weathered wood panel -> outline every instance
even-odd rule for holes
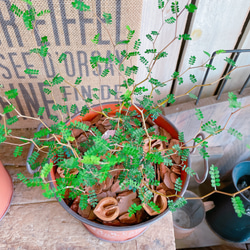
[[[146,34],[151,34],[151,31],[159,31],[162,23],[165,24],[161,30],[160,29],[160,34],[155,44],[155,48],[159,51],[165,46],[170,43],[175,36],[175,24],[166,24],[165,20],[173,15],[170,9],[171,2],[169,2],[167,8],[165,9],[163,14],[161,14],[161,10],[159,10],[155,1],[148,0],[144,0],[142,15],[141,37],[140,38],[142,43],[141,48],[142,53],[147,49],[153,49],[153,43],[146,38]],[[152,77],[157,79],[162,82],[169,80],[171,76],[175,70],[179,54],[181,43],[179,40],[175,40],[165,51],[169,54],[166,58],[161,58],[156,64],[152,72]],[[183,34],[186,25],[187,15],[187,10],[179,17],[178,21],[177,30],[176,34]],[[136,81],[138,82],[145,79],[147,72],[145,65],[138,60],[138,64],[140,68],[139,72],[137,74]],[[162,95],[156,95],[154,92],[154,100],[162,99],[170,92],[171,82],[168,82],[166,87],[162,88]],[[180,11],[184,8],[188,1],[179,1]],[[151,85],[148,81],[143,84],[151,91]],[[149,55],[146,59],[150,62],[154,55]]]
[[[250,5],[250,1],[240,0],[236,2],[232,0],[220,1],[213,0],[211,1],[199,1],[198,8],[192,21],[190,33],[193,40],[187,43],[186,43],[179,69],[180,72],[184,72],[190,65],[188,64],[190,56],[194,56],[198,57],[194,66],[203,65],[209,57],[203,53],[204,50],[210,53],[222,49],[234,49],[236,43],[240,34],[248,13]],[[189,71],[184,76],[184,84],[176,87],[175,95],[183,94],[184,93],[193,87],[193,83],[189,79],[189,74],[194,74],[197,79],[197,83],[201,83],[205,72],[205,68],[201,68],[199,69],[194,69]],[[223,59],[226,57],[230,57],[230,54],[222,54],[215,57],[213,64],[216,68],[215,72],[210,70],[209,76],[206,83],[210,83],[220,78],[225,68],[226,64]],[[203,92],[202,97],[210,97],[214,92],[217,84],[214,85],[208,87],[207,86]],[[176,103],[181,103],[190,100],[189,96],[178,99]],[[198,94],[199,89],[197,88],[191,93]],[[243,71],[249,72],[249,68]]]
[[[231,77],[226,84],[223,92],[233,91],[236,90],[240,90],[250,73],[250,56],[250,52],[245,52],[247,53],[242,53],[239,57],[236,63],[237,66],[248,65],[249,65],[249,67],[246,69],[240,69],[236,71],[235,71],[229,76]],[[250,49],[250,21],[244,33],[238,48],[241,49]],[[250,84],[250,82],[248,85],[249,88]]]

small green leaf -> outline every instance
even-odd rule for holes
[[[205,51],[202,51],[209,57],[211,57],[210,53],[209,53]]]
[[[165,20],[165,22],[169,24],[171,24],[175,23],[176,19],[173,17],[171,17]]]
[[[159,95],[161,94],[160,90],[156,89],[155,90],[156,94]]]
[[[79,85],[82,81],[82,77],[77,77],[77,78],[74,84],[77,85]]]
[[[4,110],[3,114],[9,113],[15,109],[16,108],[12,105],[14,104],[10,104],[10,105],[5,106],[3,112]]]
[[[61,62],[62,64],[62,60],[63,62],[66,58],[68,56],[64,53],[62,53],[59,58],[58,60],[60,64]]]
[[[18,117],[16,116],[14,116],[6,120],[7,125],[11,125],[18,121]]]
[[[94,92],[93,97],[97,100],[99,100],[100,99],[98,95],[95,93]]]
[[[165,4],[163,0],[158,0],[158,8],[160,9],[164,8],[164,6]]]
[[[140,59],[140,60],[143,64],[147,65],[149,62],[145,57],[141,56]]]
[[[16,146],[14,153],[13,152],[14,157],[21,156],[23,151],[23,147],[19,146]]]
[[[16,14],[19,18],[23,13],[24,12],[20,9],[14,4],[12,4],[10,10],[11,11],[14,13],[15,13],[15,16]]]
[[[169,209],[171,212],[175,212],[176,210],[177,209],[183,207],[186,203],[187,205],[187,202],[184,197],[183,197],[179,199],[175,202],[172,200],[168,200],[168,205]]]
[[[153,41],[154,40],[150,34],[147,34],[146,37],[151,41]]]
[[[82,194],[80,197],[80,199],[79,206],[81,210],[83,210],[87,208],[88,204],[88,195]]]
[[[199,109],[197,109],[195,108],[196,113],[194,114],[197,116],[198,120],[202,120],[204,117],[202,111]]]
[[[51,170],[53,166],[53,163],[48,163],[50,164],[46,163],[42,168],[40,172],[40,177],[42,178],[46,178]]]
[[[229,107],[232,108],[241,108],[241,102],[238,102],[237,97],[233,92],[229,92],[228,94],[229,98],[228,99],[229,103]]]
[[[194,94],[193,93],[189,93],[189,97],[196,100],[197,99],[199,98]]]
[[[141,40],[139,39],[135,41],[134,48],[136,50],[138,50],[141,44]]]
[[[217,54],[225,53],[227,51],[223,50],[217,50],[216,53]]]
[[[45,110],[45,107],[39,107],[38,113],[37,114],[38,116],[42,116]]]
[[[242,136],[244,136],[239,132],[233,128],[230,127],[227,131],[228,133],[234,136],[239,140],[242,140]]]
[[[175,99],[174,94],[168,94],[167,96],[168,100],[168,104],[169,103],[173,104],[175,101]]]
[[[185,7],[190,13],[194,13],[194,11],[198,8],[193,4],[192,3],[190,4],[185,6]]]
[[[118,95],[117,94],[117,92],[115,90],[111,89],[109,89],[110,94],[114,96]]]
[[[32,2],[29,0],[23,0],[21,1],[25,2],[31,6],[32,6]]]
[[[220,186],[220,177],[218,167],[217,167],[212,164],[210,167],[210,169],[209,173],[211,177],[211,186],[215,188],[219,186]]]
[[[180,192],[182,189],[182,181],[180,177],[179,176],[176,180],[175,185],[174,187],[175,191]]]
[[[41,39],[41,43],[45,43],[49,41],[48,40],[47,36],[43,36]]]
[[[227,59],[224,59],[227,63],[234,67],[236,66],[236,64],[234,60],[227,57],[225,58]]]
[[[170,76],[173,78],[177,78],[175,77],[179,76],[180,73],[176,71]]]
[[[216,69],[213,65],[207,64],[206,63],[205,67],[210,68],[212,70],[216,70]]]
[[[138,211],[142,209],[142,206],[140,205],[136,205],[138,204],[134,203],[129,207],[128,211],[129,215],[130,218],[134,213],[135,215],[136,211]]]
[[[38,13],[37,14],[38,17],[42,16],[46,14],[50,13],[50,10],[43,10]]]
[[[110,69],[106,69],[102,72],[101,77],[106,77],[110,71],[108,70]]]
[[[180,39],[187,40],[192,40],[191,36],[189,35],[191,34],[181,34],[183,35],[179,35],[178,40],[182,40]]]
[[[96,34],[92,40],[91,38],[92,43],[97,44],[98,44],[99,40],[99,38],[100,34],[98,32],[97,36]]]
[[[39,74],[39,70],[31,69],[25,69],[24,71],[26,74],[37,75]]]
[[[189,60],[189,64],[192,65],[194,65],[196,60],[196,57],[194,56],[190,56]]]
[[[189,77],[192,83],[196,83],[197,81],[196,77],[194,76],[196,75],[190,74]]]
[[[103,16],[105,20],[106,24],[112,24],[112,17],[110,13],[105,13],[104,11]]]
[[[178,83],[180,86],[184,81],[182,77],[177,77]]]
[[[155,49],[146,49],[145,53],[148,54],[153,53],[157,53],[157,50]]]
[[[231,200],[235,211],[238,217],[242,217],[242,215],[246,214],[246,213],[243,202],[242,201],[240,197],[238,196],[234,197],[232,197]]]
[[[79,0],[74,0],[76,1],[71,3],[74,8],[79,10],[82,11],[90,11],[90,6],[87,5],[83,2]]]
[[[171,6],[171,10],[173,14],[177,14],[179,11],[179,5],[178,1],[174,1],[176,2],[172,2]]]
[[[71,113],[75,114],[77,109],[77,105],[76,104],[72,104],[70,110]]]

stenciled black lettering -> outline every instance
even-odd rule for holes
[[[6,71],[8,75],[4,74],[5,73],[2,74],[3,78],[7,79],[11,79],[12,77],[11,72],[7,67],[0,63],[0,67],[6,70]],[[5,59],[5,57],[1,54],[0,55],[0,59],[1,57],[4,61]]]
[[[64,86],[64,90],[65,90],[63,94],[64,97],[66,101],[68,100],[67,96],[69,96],[73,94],[69,92],[67,92],[67,89],[71,89],[71,87],[69,86]]]
[[[30,55],[30,53],[28,52],[22,52],[21,55],[22,53],[22,57],[25,64],[26,69],[31,68],[35,67],[33,66],[35,65],[29,64],[28,64],[26,56]],[[29,78],[37,78],[37,76],[29,74]]]
[[[74,88],[74,93],[75,101],[78,101],[79,99],[79,94],[76,88]]]
[[[53,3],[53,1],[49,0],[47,0],[48,6],[49,6],[50,14],[51,21],[54,35],[54,39],[55,39],[56,46],[60,46],[61,45],[60,41],[59,34],[57,26],[57,22],[56,20],[54,8]]]
[[[39,34],[38,26],[40,25],[44,25],[46,24],[45,20],[38,19],[37,21],[36,19],[36,28],[34,29],[35,39],[36,37],[37,46],[41,46],[41,38]],[[49,42],[45,43],[49,46]]]
[[[67,19],[66,17],[65,4],[64,0],[60,0],[59,3],[60,3],[61,15],[63,27],[64,32],[65,40],[66,45],[70,45],[69,32],[68,25],[71,24],[75,24],[76,22],[76,20],[74,19]]]
[[[41,94],[44,106],[46,111],[47,117],[50,117],[51,113],[50,112],[49,104],[54,104],[54,101],[52,100],[47,99],[47,97],[45,93],[43,91],[44,86],[43,82],[38,82],[39,89]]]
[[[46,74],[47,77],[50,78],[55,76],[55,70],[52,59],[51,60],[51,55],[52,54],[48,53],[48,56],[44,58],[43,57],[43,62]],[[49,60],[50,70],[49,69],[47,63],[47,59]]]
[[[110,71],[110,73],[113,77],[114,75],[114,70],[112,61],[109,59],[109,63],[107,64],[105,64],[105,69],[109,69]],[[110,54],[111,54],[110,50],[107,50],[106,58],[110,58]]]
[[[101,66],[102,65],[98,64],[98,69],[95,68],[93,71],[93,75],[97,76],[101,74],[102,71]],[[100,52],[98,51],[93,51],[91,54],[92,57],[99,56],[100,56]],[[96,72],[97,70],[98,72],[99,73]]]
[[[92,97],[91,92],[91,88],[89,84],[88,87],[88,92],[84,86],[81,86],[82,97],[83,96],[85,98],[91,98]]]
[[[82,45],[86,45],[86,35],[85,24],[91,24],[93,23],[93,19],[84,18],[84,12],[82,11],[77,12],[79,13],[79,21],[80,25],[81,39]]]
[[[110,41],[108,40],[102,40],[102,25],[98,19],[97,22],[97,33],[99,33],[99,39],[98,44],[102,45],[106,45],[110,44]],[[102,18],[101,2],[101,1],[102,0],[96,0],[96,14],[100,19],[103,22],[105,22],[105,19]]]
[[[70,51],[66,51],[65,53],[67,56],[65,60],[64,59],[65,64],[66,74],[71,77],[75,76],[75,68],[73,55]],[[70,66],[71,69],[69,71],[69,64],[71,64],[71,68]],[[71,71],[72,73],[69,72]]]
[[[106,85],[101,85],[101,98],[102,100],[106,100],[110,99],[110,91],[109,93],[110,86]]]
[[[116,50],[116,56],[120,63],[121,61],[122,63],[123,58],[124,58],[121,54],[119,50]]]
[[[26,77],[24,76],[20,76],[18,71],[17,68],[21,68],[21,65],[19,64],[15,64],[13,57],[13,56],[17,56],[17,53],[13,52],[12,53],[8,53],[11,63],[15,72],[17,78],[19,79],[23,79]]]
[[[12,27],[14,31],[19,47],[24,47],[18,27],[15,22],[15,15],[11,11],[7,11],[10,9],[11,5],[10,1],[8,0],[2,0],[6,5],[6,9],[7,9],[6,13],[8,13],[10,18],[8,19],[10,20],[5,20],[1,10],[2,8],[1,6],[0,11],[0,25],[2,26],[2,30],[4,34],[9,47],[13,47],[13,43],[11,37],[9,33],[8,27]]]
[[[41,38],[39,34],[40,34],[38,27],[39,25],[43,25],[47,24],[45,22],[45,20],[43,20],[39,18],[40,19],[36,19],[34,33],[37,45],[37,46],[41,46]],[[31,10],[32,7],[29,5],[27,5],[29,10]],[[45,43],[48,45],[49,45],[49,42]]]
[[[88,63],[87,55],[86,52],[82,51],[77,51],[77,62],[78,60],[79,69],[80,77],[84,76],[83,75],[83,71],[82,66],[86,67],[85,68],[85,72],[87,77],[89,76]],[[82,56],[80,55],[83,55],[83,59],[82,61]]]
[[[121,37],[121,0],[116,0],[116,43],[121,42],[122,42]]]
[[[28,91],[25,87],[26,86],[27,88],[27,84],[25,84],[25,86],[21,83],[20,82],[19,86],[23,96],[23,98],[28,109],[29,113],[30,116],[34,117],[33,109],[34,110],[36,115],[39,109],[39,104],[38,99],[35,92],[34,87],[32,83],[28,83],[28,84],[31,94]]]

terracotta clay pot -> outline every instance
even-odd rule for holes
[[[9,174],[0,161],[0,222],[1,220],[7,212],[11,202],[13,193],[13,185],[12,180]]]
[[[105,240],[111,242],[125,242],[133,239],[145,232],[149,225],[157,221],[166,215],[170,211],[167,209],[162,213],[152,218],[147,221],[134,225],[116,227],[118,226],[112,226],[101,224],[97,222],[88,220],[89,219],[84,218],[75,212],[61,199],[60,203],[70,214],[83,223],[87,230],[100,239]],[[167,120],[164,116],[159,116],[154,122],[159,126],[165,129],[174,139],[178,139],[178,131],[173,124]],[[83,117],[79,115],[77,115],[71,119],[72,122],[77,121],[90,121],[98,115],[95,111],[91,111]],[[180,195],[184,194],[187,188],[189,180],[189,175],[187,175],[185,171],[181,171],[181,178],[183,182],[182,189]],[[111,110],[110,115],[115,114],[118,110],[117,103],[108,103],[102,105],[102,108],[110,108]],[[56,187],[55,175],[56,171],[56,166],[54,166],[49,175],[50,180],[52,180],[51,185],[52,188]],[[101,106],[92,106],[97,111],[101,111]],[[189,166],[190,162],[189,157],[185,164],[187,166]],[[135,107],[132,107],[128,110],[136,110]]]

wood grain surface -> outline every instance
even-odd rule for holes
[[[175,243],[172,218],[172,214],[168,213],[164,218],[151,225],[145,233],[134,240],[122,244],[105,242],[98,239],[89,233],[80,222],[64,210],[54,197],[49,200],[43,196],[39,187],[33,188],[28,188],[16,178],[17,173],[22,172],[29,176],[23,163],[25,163],[25,157],[20,157],[18,165],[5,165],[12,178],[14,186],[14,194],[10,209],[0,223],[0,249],[19,249],[31,250],[48,249],[97,249],[95,250],[107,249],[111,250],[116,249],[122,250],[141,249],[158,249],[171,250],[175,249]],[[13,152],[10,149],[10,147],[5,147],[8,154],[4,156],[1,151],[0,157],[4,163],[11,161]]]

